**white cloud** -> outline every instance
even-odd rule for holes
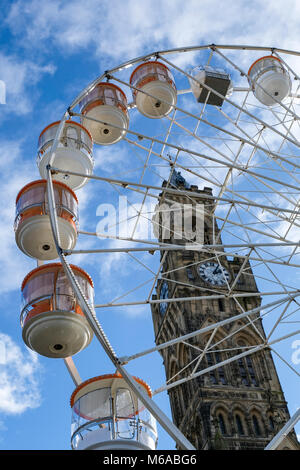
[[[258,0],[250,3],[244,0],[230,0],[226,2],[226,8],[220,8],[220,2],[208,0],[191,0],[183,5],[179,0],[166,0],[162,2],[157,0],[146,0],[142,2],[131,0],[124,2],[117,0],[113,2],[93,0],[65,2],[60,0],[40,2],[36,0],[29,1],[25,3],[19,0],[13,4],[6,21],[13,32],[17,35],[22,35],[25,46],[29,47],[33,44],[42,48],[56,46],[65,51],[74,52],[81,48],[88,48],[91,55],[109,58],[125,60],[139,55],[145,51],[150,52],[164,48],[188,46],[199,44],[222,43],[268,45],[273,45],[276,38],[276,46],[297,49],[298,23],[300,5],[294,0],[272,2]],[[289,34],[285,34],[288,26]]]
[[[120,315],[125,316],[125,315],[130,318],[135,319],[133,318],[143,317],[148,318],[150,313],[149,305],[147,304],[145,305],[134,305],[123,307],[119,307],[117,311]]]
[[[14,236],[15,202],[16,196],[23,186],[32,180],[32,176],[34,161],[25,161],[22,157],[22,141],[17,141],[2,140],[0,143],[1,151],[0,170],[5,176],[1,181],[0,194],[1,200],[0,239],[1,248],[0,255],[0,261],[3,275],[2,273],[0,289],[1,294],[15,289],[19,289],[23,278],[29,270],[33,268],[32,259],[27,257],[17,249]]]
[[[0,372],[0,411],[4,414],[20,414],[30,408],[35,408],[39,406],[41,401],[39,386],[38,375],[40,368],[37,355],[29,350],[24,353],[17,344],[15,344],[11,337],[6,334],[0,332],[1,353]]]
[[[51,65],[40,66],[30,60],[25,60],[13,55],[7,55],[1,52],[0,53],[0,66],[1,74],[0,79],[5,83],[6,95],[5,100],[6,104],[2,106],[2,117],[8,116],[12,113],[19,115],[23,115],[28,113],[32,110],[37,94],[31,88],[38,83],[38,82],[44,74],[53,74],[55,71],[55,67]]]
[[[296,41],[298,28],[297,18],[300,8],[298,3],[290,0],[276,2],[276,7],[271,1],[227,1],[226,10],[218,8],[219,2],[203,0],[199,8],[199,0],[190,0],[182,9],[182,3],[177,0],[160,2],[130,0],[124,3],[119,0],[113,2],[89,0],[83,3],[78,0],[70,2],[58,0],[41,2],[30,0],[25,4],[19,0],[13,3],[6,21],[17,40],[22,37],[22,45],[28,50],[55,52],[58,48],[60,53],[72,53],[85,49],[93,57],[106,61],[124,61],[144,53],[160,49],[200,44],[219,43],[252,44],[297,49]],[[141,152],[138,156],[121,145],[116,146],[95,148],[96,173],[137,180],[132,170],[140,171],[146,153]],[[53,73],[53,66],[37,66],[31,61],[20,62],[15,58],[1,55],[8,81],[15,73],[18,77],[14,92],[14,100],[19,99],[19,112],[28,112],[31,103],[26,95],[27,78],[32,84],[46,73]],[[3,188],[5,215],[1,232],[2,245],[6,248],[0,255],[9,274],[19,271],[12,234],[6,229],[11,225],[12,219],[9,201],[15,188],[20,189],[24,174],[19,172],[13,183],[4,183]],[[178,160],[186,166],[201,162],[200,183],[209,186],[221,182],[228,170],[223,167],[209,163],[185,155]],[[95,226],[91,227],[87,208],[95,196],[91,188],[93,182],[79,192],[80,214],[80,225],[83,229],[96,230],[97,214],[92,214]],[[111,279],[115,275],[114,266],[119,266],[123,259],[118,253],[106,255],[101,265],[101,274],[104,279]],[[222,156],[215,153],[195,139],[189,146],[195,150],[215,156],[222,161]],[[193,61],[193,55],[179,54],[175,60],[178,65],[185,67]],[[2,289],[16,288],[16,276],[9,275],[4,281]],[[103,195],[107,196],[107,189],[114,191],[109,185],[99,183],[99,203],[103,202]],[[245,71],[249,66],[250,53],[240,54],[240,65]],[[79,238],[81,248],[93,247],[98,240]],[[253,124],[244,122],[242,127],[252,136],[258,131]],[[267,143],[277,149],[276,137],[272,133]],[[199,185],[199,177],[188,173],[188,180]],[[227,150],[224,144],[214,144],[217,149],[226,155]],[[183,107],[188,107],[188,100],[185,95],[182,100]],[[249,150],[241,154],[240,161],[248,157]],[[224,51],[232,59],[235,51]],[[76,257],[77,262],[84,258],[88,263],[88,256]],[[196,105],[193,100],[190,109],[196,112]],[[184,133],[180,140],[181,145],[185,144]],[[285,33],[288,24],[290,34]],[[251,163],[260,163],[258,158]],[[226,129],[232,130],[227,122]],[[12,144],[6,144],[6,150]],[[17,169],[13,165],[12,172]],[[239,182],[244,183],[241,176]]]

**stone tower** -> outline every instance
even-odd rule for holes
[[[179,343],[161,350],[168,384],[190,375],[194,369],[198,371],[223,361],[246,350],[250,346],[262,344],[265,337],[259,311],[261,300],[249,261],[240,257],[229,257],[225,254],[217,225],[213,216],[214,203],[211,188],[200,190],[195,186],[189,187],[180,174],[173,172],[170,187],[183,190],[181,194],[162,191],[154,223],[156,227],[156,235],[160,242],[182,245],[182,250],[161,251],[161,278],[157,282],[155,299],[162,299],[179,297],[184,300],[176,302],[152,303],[152,312],[156,345],[247,311],[258,309],[250,316],[224,325],[212,334],[213,330],[204,335],[199,335],[189,340],[189,344]],[[176,386],[168,390],[173,420],[176,425],[197,449],[226,449],[230,450],[263,449],[289,418],[287,406],[270,351],[265,349],[234,361]],[[205,246],[219,244],[217,258],[212,250],[193,250],[185,249],[187,241],[195,241],[195,233],[191,234],[190,227],[195,232],[196,217],[195,210],[197,205],[203,209],[203,224],[200,228]],[[179,234],[181,227],[177,217],[183,204],[193,207],[189,212],[192,222],[188,230]],[[294,432],[290,432],[278,449],[300,449]],[[203,351],[207,344],[213,347],[207,352]],[[221,297],[228,292],[231,285],[229,296]],[[215,298],[207,299],[213,293]],[[232,294],[242,294],[233,298]]]

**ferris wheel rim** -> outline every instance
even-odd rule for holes
[[[144,60],[154,57],[158,59],[161,55],[165,55],[177,52],[185,52],[194,50],[209,49],[221,49],[244,50],[255,50],[259,51],[266,50],[270,50],[272,54],[276,52],[290,54],[294,54],[300,56],[300,52],[298,52],[282,49],[266,47],[250,46],[230,46],[218,45],[210,44],[212,45],[200,46],[196,46],[187,48],[171,49],[157,52],[150,54],[146,54],[129,62],[126,62],[118,67],[105,72],[101,77],[92,82],[87,87],[72,103],[64,116],[65,117],[69,114],[70,118],[73,114],[75,116],[80,114],[73,113],[72,109],[79,103],[78,97],[82,98],[82,94],[91,90],[97,83],[105,78],[110,78],[111,74],[127,66],[128,64],[133,65],[138,62]],[[48,173],[48,178],[51,178],[50,171]],[[296,185],[294,185],[294,189],[297,189]],[[295,144],[295,140],[291,143]],[[64,118],[60,122],[62,123]],[[247,245],[251,247],[251,244]],[[89,176],[92,178],[94,176]]]
[[[156,51],[139,56],[131,60],[125,62],[116,67],[107,70],[101,75],[93,81],[89,83],[85,89],[75,98],[67,109],[67,112],[70,112],[79,102],[86,93],[90,91],[100,82],[106,78],[108,78],[110,74],[125,67],[133,65],[141,61],[145,61],[150,59],[154,57],[158,58],[159,54],[164,55],[179,52],[186,52],[197,51],[207,49],[218,49],[241,50],[246,50],[269,51],[273,53],[277,52],[295,55],[299,55],[300,57],[300,52],[293,50],[285,49],[269,46],[236,45],[217,45],[212,43],[212,44],[185,47],[179,48],[167,49]]]

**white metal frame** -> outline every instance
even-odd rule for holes
[[[224,52],[243,51],[270,52],[278,57],[295,77],[300,78],[283,58],[283,55],[300,56],[299,52],[281,49],[245,46],[208,45],[160,51],[134,59],[106,72],[87,87],[72,103],[62,118],[51,151],[51,156],[47,172],[47,186],[51,226],[60,260],[89,323],[102,347],[116,368],[150,411],[179,446],[185,449],[193,449],[193,447],[165,414],[143,391],[125,368],[126,363],[143,355],[158,351],[181,342],[190,345],[187,340],[197,335],[212,332],[210,340],[204,351],[199,351],[198,361],[191,375],[156,389],[155,395],[240,358],[264,349],[269,348],[299,376],[298,372],[274,350],[274,344],[300,333],[298,329],[273,340],[274,330],[299,310],[300,304],[296,303],[300,294],[299,290],[282,282],[271,267],[279,266],[300,267],[298,256],[300,243],[288,235],[294,227],[299,227],[298,191],[300,179],[297,175],[300,167],[292,150],[290,155],[281,151],[284,144],[299,149],[300,143],[296,136],[299,117],[294,108],[293,100],[298,96],[298,91],[293,94],[289,106],[278,102],[278,110],[271,110],[276,124],[270,124],[250,110],[247,100],[249,88],[235,87],[236,91],[247,93],[242,106],[230,98],[217,94],[238,113],[235,120],[222,109],[216,111],[232,125],[229,130],[205,118],[205,103],[199,116],[176,105],[173,114],[165,120],[169,123],[164,140],[128,129],[126,140],[135,149],[146,153],[143,172],[139,181],[91,175],[87,178],[109,183],[116,189],[123,188],[143,195],[142,207],[138,214],[132,235],[126,240],[143,244],[137,247],[84,250],[61,250],[53,193],[51,170],[77,175],[69,169],[58,170],[52,166],[57,145],[66,119],[81,115],[74,110],[81,99],[103,79],[112,79],[129,88],[134,88],[115,74],[142,61],[157,58],[179,73],[189,78],[193,77],[166,57],[174,54],[210,50],[243,75],[248,75]],[[134,235],[139,218],[144,217],[142,211],[146,198],[157,198],[161,187],[147,184],[142,181],[151,156],[158,157],[164,165],[172,163],[173,168],[187,171],[191,176],[199,176],[197,169],[198,163],[201,172],[202,159],[228,172],[222,182],[208,170],[200,179],[219,188],[219,195],[211,197],[212,202],[229,207],[224,217],[212,209],[211,213],[221,224],[220,234],[231,228],[243,230],[245,238],[241,239],[239,234],[235,235],[237,242],[220,244],[217,237],[213,245],[195,246],[189,248],[207,253],[207,258],[218,260],[223,256],[235,256],[243,260],[242,267],[235,280],[226,292],[205,288],[206,293],[211,290],[211,295],[201,295],[201,287],[198,296],[151,300],[151,294],[160,275],[161,263],[156,273],[151,272],[151,291],[145,300],[129,302],[115,300],[94,306],[100,308],[159,303],[163,301],[167,303],[203,299],[233,298],[240,307],[239,298],[256,295],[263,298],[268,295],[280,297],[260,307],[242,313],[131,356],[117,357],[94,312],[87,302],[66,259],[66,254],[89,253],[124,252],[131,256],[135,252],[147,252],[179,250],[182,246],[136,239]],[[248,319],[242,328],[250,325],[256,330],[255,323],[262,308],[267,315],[279,306],[283,308],[269,335],[262,343],[213,366],[196,371],[206,351],[212,351],[216,344],[211,344],[214,335],[219,328],[238,319]],[[248,273],[246,265],[249,260],[256,267],[263,266],[270,276],[269,282],[278,288],[257,294],[233,291],[239,277]],[[230,156],[197,134],[200,123],[216,131],[218,140],[231,151],[226,138],[240,143],[237,152]],[[168,141],[173,128],[177,128],[207,149],[205,153]],[[247,181],[251,181],[252,189],[264,200],[254,201],[246,194],[237,191],[232,183],[236,172],[242,173]],[[281,172],[288,180],[266,174],[251,164],[259,152],[266,163],[270,161]],[[265,449],[275,449],[300,418],[298,411]],[[64,361],[75,384],[82,381],[71,357]],[[184,194],[191,198],[193,193],[171,188],[169,182],[162,192],[166,201],[169,194]],[[193,132],[177,117],[180,113],[198,122]],[[195,163],[196,170],[179,163],[178,154],[190,156]],[[273,217],[276,223],[288,224],[285,237],[276,231],[268,217]],[[265,138],[267,131],[280,140],[279,150],[275,151]],[[177,153],[173,160],[154,149],[156,143]],[[243,126],[244,119],[249,119],[252,126],[257,128],[257,137],[252,136]],[[246,145],[251,151],[248,161],[241,163],[238,159]],[[252,241],[251,236],[266,236],[272,241]],[[259,220],[255,210],[262,210],[267,216],[265,221]],[[243,214],[251,215],[252,221],[248,224],[242,219]],[[290,247],[291,251],[283,254],[273,250]],[[298,307],[290,314],[288,309],[293,301]],[[102,235],[81,230],[81,234],[98,236]],[[191,90],[181,90],[179,94],[186,94]],[[150,147],[141,143],[146,141]],[[168,273],[163,273],[166,279]]]

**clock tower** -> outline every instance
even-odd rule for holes
[[[160,350],[164,363],[173,422],[198,450],[226,449],[230,450],[263,449],[289,419],[289,413],[270,350],[266,348],[215,368],[211,367],[262,343],[266,338],[259,311],[261,299],[249,261],[245,257],[227,256],[223,247],[219,229],[214,216],[215,204],[211,188],[200,189],[196,186],[189,186],[180,173],[173,170],[169,182],[164,181],[153,221],[155,234],[160,242],[177,245],[178,249],[161,251],[161,275],[157,282],[155,300],[159,299],[163,302],[151,304],[156,345],[158,345],[250,310],[255,310],[250,315],[193,337],[188,341],[181,342]],[[294,430],[282,442],[278,449],[300,449]],[[207,368],[212,369],[202,374],[195,373]],[[177,298],[175,302],[166,301]]]

